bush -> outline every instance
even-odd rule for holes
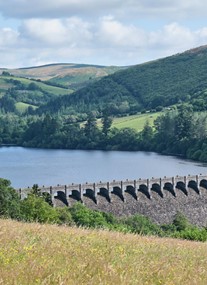
[[[190,240],[200,241],[204,242],[207,241],[207,230],[203,228],[193,227],[193,226],[185,230],[183,230],[172,235],[173,237],[185,239]]]
[[[22,215],[24,220],[30,222],[50,223],[59,223],[59,216],[57,211],[53,208],[46,202],[44,200],[42,197],[39,197],[33,194],[29,194],[27,198],[26,199],[22,201],[21,206]]]
[[[60,224],[68,225],[70,226],[74,224],[74,222],[72,218],[72,216],[70,212],[69,208],[65,207],[61,208],[56,208],[56,212],[58,213],[59,223]]]
[[[91,227],[95,228],[96,226],[97,228],[104,227],[108,227],[107,222],[102,213],[97,211],[92,210],[86,207],[80,203],[76,203],[70,210],[72,217],[77,226]]]
[[[181,231],[185,230],[190,227],[190,225],[187,219],[182,213],[178,212],[175,217],[172,224],[174,225],[177,231]]]
[[[11,185],[10,181],[2,178],[0,178],[0,216],[11,218],[20,219],[21,217],[20,205],[21,201],[17,193],[10,185]]]
[[[134,215],[134,216],[127,218],[124,220],[123,221],[125,225],[127,225],[128,228],[130,232],[147,235],[153,235],[151,234],[159,235],[161,234],[161,230],[159,226],[151,222],[149,218],[146,217],[141,215]]]

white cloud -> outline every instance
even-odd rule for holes
[[[107,0],[103,1],[91,0],[84,1],[80,0],[58,0],[60,1],[54,0],[35,0],[35,4],[31,3],[31,0],[11,0],[3,1],[5,0],[0,0],[0,10],[3,15],[8,17],[21,18],[27,18],[42,17],[49,18],[66,17],[70,17],[78,14],[84,16],[101,14],[112,9],[115,10],[119,7],[120,2],[123,2],[123,0]]]
[[[91,0],[49,0],[35,0],[34,3],[29,0],[0,0],[0,10],[3,15],[7,17],[22,18],[38,18],[40,17],[45,18],[70,17],[76,15],[83,17],[90,17],[92,16],[97,17],[112,14],[117,17],[120,16],[125,17],[146,17],[146,15],[162,15],[162,17],[177,19],[181,17],[195,17],[195,15],[204,15],[207,8],[207,3],[203,0],[161,0],[107,0],[103,1]]]
[[[0,0],[0,12],[8,19],[2,22],[0,15],[0,48],[2,55],[0,59],[0,66],[25,66],[55,62],[76,62],[112,65],[126,65],[135,64],[177,53],[207,43],[207,29],[205,17],[202,18],[207,8],[207,3],[202,0],[132,0],[107,0],[103,1],[91,0],[35,0],[33,4],[30,0]],[[18,21],[19,27],[15,26]]]
[[[7,47],[14,46],[17,42],[17,41],[19,34],[18,32],[10,28],[3,28],[1,29],[0,30],[0,44],[1,50],[4,46],[5,47],[9,48]]]
[[[30,19],[24,21],[21,27],[22,36],[30,40],[31,41],[35,42],[39,45],[56,46],[70,44],[75,47],[79,43],[87,42],[92,39],[92,34],[90,31],[90,25],[87,23],[76,17],[72,18],[63,20],[57,19]]]
[[[149,46],[154,47],[154,48],[162,46],[163,50],[166,47],[172,47],[174,51],[176,49],[183,50],[183,48],[188,48],[193,46],[196,42],[196,33],[195,33],[188,28],[182,26],[175,22],[168,25],[164,26],[162,30],[157,31],[153,32],[150,32],[149,37]]]
[[[115,47],[119,48],[124,47],[130,47],[134,48],[138,47],[142,47],[144,42],[146,42],[147,38],[146,34],[143,30],[138,28],[133,25],[125,25],[111,17],[103,17],[100,24],[99,34],[99,38],[101,42],[104,42],[114,46]]]
[[[57,62],[69,62],[86,63],[106,65],[131,65],[174,54],[198,46],[207,42],[207,27],[194,30],[175,22],[166,25],[159,29],[152,31],[145,30],[131,24],[125,24],[117,20],[111,16],[100,18],[96,25],[82,20],[76,17],[65,19],[34,19],[24,20],[19,30],[15,30],[8,28],[4,28],[0,29],[0,41],[1,51],[3,55],[0,59],[0,67],[5,66],[13,66],[17,67],[34,65]]]

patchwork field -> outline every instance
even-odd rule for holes
[[[148,284],[185,285],[194,284],[198,285],[207,284],[207,243],[192,242],[173,239],[146,237],[136,235],[117,233],[105,231],[90,230],[51,225],[29,224],[8,220],[0,220],[0,284],[8,285],[13,284],[19,285],[46,284],[60,284],[64,285],[77,284],[88,284],[95,285],[99,284],[140,285]]]

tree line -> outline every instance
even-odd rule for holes
[[[66,117],[52,116],[48,114],[41,116],[28,116],[24,117],[7,114],[0,116],[0,144],[14,144],[27,147],[55,148],[68,149],[89,149],[112,150],[141,151],[154,151],[159,153],[182,156],[183,157],[205,162],[207,161],[207,117],[205,113],[195,113],[189,105],[181,105],[175,109],[164,113],[155,120],[154,126],[150,126],[147,121],[142,131],[138,132],[130,128],[119,129],[111,127],[113,119],[108,113],[106,109],[102,115],[101,122],[97,123],[97,119],[93,112],[88,113],[85,121],[80,123],[79,122],[73,123]]]

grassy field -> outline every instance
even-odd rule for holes
[[[115,127],[119,129],[125,128],[127,127],[132,128],[138,131],[141,131],[143,128],[147,120],[151,126],[153,125],[154,121],[161,113],[162,112],[158,112],[156,113],[150,113],[135,115],[122,117],[120,118],[115,118],[113,121],[112,127]]]
[[[72,90],[58,87],[48,85],[43,82],[33,81],[29,79],[25,78],[18,77],[12,76],[13,77],[4,76],[0,75],[0,88],[2,91],[6,91],[10,88],[16,86],[12,83],[7,82],[8,79],[17,80],[23,84],[27,87],[30,83],[34,83],[42,89],[43,91],[58,95],[62,95],[72,93]]]
[[[21,102],[19,102],[15,104],[17,110],[21,113],[25,112],[28,108],[28,107],[32,106],[30,107],[33,107],[33,109],[36,109],[37,107],[33,105]]]
[[[105,231],[89,230],[59,226],[21,223],[9,220],[0,220],[0,284],[9,285],[31,285],[35,284],[54,285],[86,284],[95,285],[103,284],[108,285],[113,284],[126,285],[156,285],[160,284],[173,285],[191,285],[189,284],[203,285],[207,284],[207,243],[184,241],[173,239],[146,237],[136,235],[116,233]]]

